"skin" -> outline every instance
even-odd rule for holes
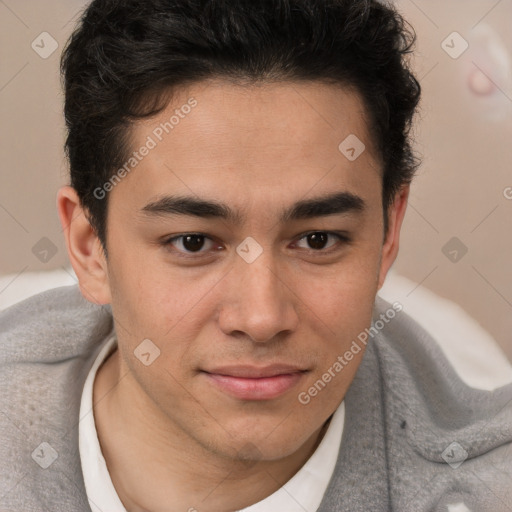
[[[317,82],[242,86],[212,79],[179,90],[166,109],[154,118],[136,122],[132,132],[132,148],[139,148],[154,129],[192,96],[199,104],[110,192],[107,225],[108,260],[81,207],[75,191],[67,186],[60,189],[57,203],[69,254],[82,293],[90,302],[112,305],[119,347],[99,369],[94,386],[94,414],[100,442],[114,485],[127,510],[220,512],[242,509],[271,495],[296,473],[312,454],[326,430],[327,421],[342,401],[365,352],[361,351],[307,406],[300,403],[297,395],[312,386],[370,323],[375,296],[397,254],[400,229],[407,205],[408,186],[399,191],[388,213],[389,228],[384,238],[381,166],[370,139],[360,98],[353,90]],[[260,367],[274,363],[294,364],[305,370],[297,384],[277,398],[261,400],[235,398],[214,385],[204,371],[223,365],[247,364]],[[237,224],[224,219],[174,215],[146,215],[140,209],[157,198],[173,193],[221,201],[244,216]],[[281,223],[280,212],[300,200],[336,192],[349,192],[364,200],[364,210]],[[357,134],[367,149],[352,163],[337,148],[349,134]],[[160,350],[160,356],[146,367],[133,354],[143,339],[150,339]],[[256,260],[248,264],[235,250],[250,235],[264,250]],[[179,240],[165,246],[163,239],[199,232],[208,236],[197,254]],[[318,231],[347,233],[350,243],[330,235],[322,249],[311,245],[305,234]]]

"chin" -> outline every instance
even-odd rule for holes
[[[277,419],[273,422],[267,421],[265,425],[261,424],[256,428],[246,425],[243,428],[235,430],[233,428],[225,429],[233,435],[225,433],[223,442],[217,439],[215,450],[232,459],[244,461],[276,461],[290,456],[297,452],[310,438],[318,430],[316,429],[305,431],[299,428],[284,430],[275,427],[284,423],[282,419]],[[299,425],[295,422],[296,427]]]

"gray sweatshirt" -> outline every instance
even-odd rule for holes
[[[433,339],[414,321],[402,311],[379,331],[371,330],[363,360],[345,397],[345,425],[336,467],[318,512],[438,511],[449,512],[512,512],[512,383],[491,392],[470,388],[461,381]],[[0,512],[90,512],[79,457],[78,432],[80,398],[87,374],[113,327],[110,307],[90,304],[81,296],[77,285],[46,291],[0,312]],[[389,304],[377,297],[375,305],[374,326],[382,313],[391,309]]]

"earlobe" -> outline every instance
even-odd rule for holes
[[[398,191],[392,204],[389,209],[388,216],[388,229],[385,242],[383,246],[382,253],[378,284],[378,290],[382,287],[387,274],[398,254],[401,227],[405,215],[410,188],[407,184]]]
[[[106,259],[100,242],[85,213],[75,189],[69,186],[64,186],[59,189],[57,196],[57,208],[64,235],[69,258],[78,280],[82,295],[89,301],[96,304],[109,304],[111,299]]]

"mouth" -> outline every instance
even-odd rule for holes
[[[270,400],[279,397],[294,388],[304,377],[310,370],[304,370],[294,366],[286,365],[273,365],[265,367],[243,366],[222,367],[202,372],[211,384],[222,392],[239,399],[244,400]]]

